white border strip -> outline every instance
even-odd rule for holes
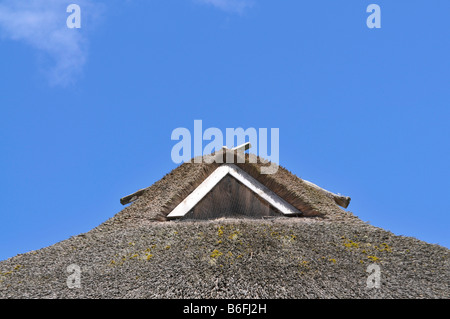
[[[234,165],[230,166],[230,175],[234,177],[243,184],[266,201],[285,215],[300,215],[301,212],[281,198],[268,188],[241,169]]]
[[[177,218],[183,216],[191,210],[213,187],[229,173],[229,167],[223,165],[218,168],[210,175],[190,194],[176,207],[166,216],[169,218]]]
[[[166,216],[169,218],[177,218],[182,217],[194,208],[195,205],[215,186],[228,174],[229,174],[235,178],[251,190],[285,215],[301,215],[301,212],[281,198],[265,186],[235,165],[231,164],[223,164],[218,168],[209,176],[190,194]]]

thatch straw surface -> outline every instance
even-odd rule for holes
[[[437,245],[429,244],[411,237],[397,236],[387,231],[367,224],[339,207],[329,198],[309,188],[298,178],[281,167],[275,175],[263,177],[265,183],[295,205],[302,205],[315,217],[293,218],[284,217],[271,220],[239,219],[220,219],[209,221],[165,221],[165,217],[174,205],[192,191],[201,180],[215,169],[215,164],[183,164],[144,191],[139,199],[112,218],[91,231],[65,240],[49,247],[19,255],[0,262],[0,298],[449,298],[449,249]],[[81,287],[70,289],[67,285],[67,266],[75,264],[81,268]],[[380,268],[381,288],[368,288],[367,266],[376,263]],[[259,164],[242,164],[246,171],[254,176]]]
[[[301,219],[282,218],[273,220],[225,220],[194,222],[168,222],[154,223],[150,226],[103,232],[90,232],[77,236],[40,250],[20,255],[0,263],[0,298],[255,298],[449,298],[449,250],[441,246],[428,244],[413,238],[397,236],[378,228],[368,225]],[[67,288],[67,265],[76,264],[81,267],[81,288]],[[380,266],[380,288],[367,288],[367,266],[374,263]]]
[[[166,216],[184,199],[208,176],[220,165],[216,163],[206,164],[210,155],[206,155],[201,163],[185,163],[173,170],[140,194],[138,199],[105,223],[100,226],[101,229],[136,227],[136,225],[147,225],[156,221],[167,221]],[[246,163],[239,164],[235,161],[236,165],[273,191],[279,196],[301,211],[305,217],[315,217],[328,220],[341,221],[360,221],[352,213],[344,210],[336,204],[334,200],[315,189],[281,166],[275,174],[260,174],[261,167],[265,161],[258,158],[258,163],[249,163],[247,154]]]

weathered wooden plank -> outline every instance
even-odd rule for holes
[[[120,203],[123,205],[129,204],[130,203],[134,201],[138,198],[144,193],[147,188],[143,189],[141,189],[135,192],[120,199]]]
[[[277,210],[228,173],[191,211],[184,216],[185,219],[215,219],[224,217],[227,218],[258,218],[282,216],[283,214]]]
[[[246,186],[265,200],[285,215],[290,215],[295,216],[303,214],[297,209],[277,195],[272,191],[241,169],[236,166],[232,164],[228,164],[230,168],[230,174],[241,182]]]
[[[320,192],[328,197],[332,198],[336,203],[338,205],[344,208],[347,208],[350,202],[351,198],[347,196],[339,195],[341,194],[336,194],[322,188],[311,182],[304,180],[302,181],[306,183],[306,184],[314,188]]]
[[[177,218],[182,217],[191,210],[223,177],[228,174],[229,170],[227,166],[223,165],[218,168],[209,176],[190,194],[168,214],[167,218]]]
[[[224,164],[218,168],[207,178],[190,194],[167,215],[167,219],[184,217],[189,212],[215,187],[225,176],[229,174],[249,189],[283,214],[286,215],[297,216],[302,214],[300,211],[285,201],[265,186],[235,165],[231,164]]]

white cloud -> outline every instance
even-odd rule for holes
[[[8,39],[21,42],[31,47],[38,53],[39,61],[39,66],[48,77],[50,84],[64,86],[71,83],[80,75],[87,60],[88,52],[88,43],[83,22],[87,18],[98,18],[98,12],[103,10],[102,4],[94,0],[3,0],[0,4],[0,40]],[[241,14],[248,8],[253,6],[254,0],[192,0],[198,3],[213,6],[224,11]],[[70,3],[76,3],[82,8],[82,29],[67,29],[66,20],[70,14],[65,11]]]
[[[222,10],[229,12],[239,13],[240,14],[244,12],[244,10],[253,6],[254,2],[253,0],[196,0],[196,2],[211,5]]]
[[[71,14],[66,12],[66,7],[74,1],[58,0],[5,0],[0,5],[0,36],[4,39],[9,39],[23,42],[35,49],[39,52],[40,57],[45,57],[41,61],[40,66],[48,77],[51,85],[66,85],[71,83],[78,76],[86,62],[87,56],[87,40],[83,34],[83,29],[68,29],[66,23],[67,17]],[[78,0],[75,2],[82,7],[82,22],[83,20],[83,9],[92,5],[91,0]]]

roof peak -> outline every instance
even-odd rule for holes
[[[231,165],[236,166],[290,205],[302,213],[302,217],[318,217],[326,219],[340,220],[355,216],[339,207],[347,208],[351,198],[332,193],[310,182],[303,180],[281,166],[275,174],[261,174],[261,169],[270,162],[253,154],[245,153],[243,158],[245,163],[238,163],[235,153],[235,162]],[[148,221],[165,221],[170,219],[169,214],[204,182],[216,169],[230,163],[217,163],[210,159],[218,154],[214,153],[202,156],[203,160],[199,164],[192,161],[180,165],[150,187],[144,188],[122,198],[120,202],[124,205],[134,203],[117,215],[121,216],[132,214],[134,220],[143,218]],[[257,159],[256,163],[249,160],[253,157]]]

